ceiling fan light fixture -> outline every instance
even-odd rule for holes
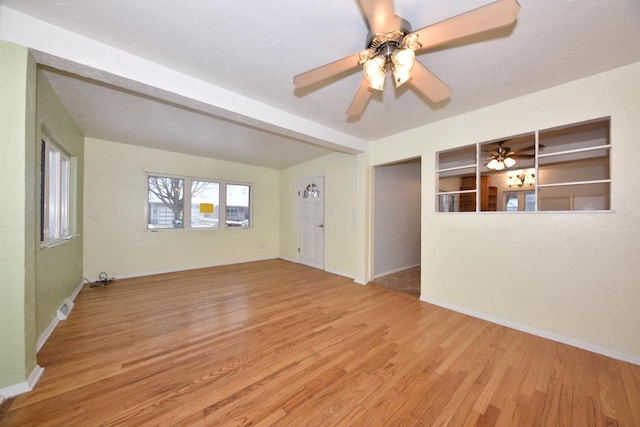
[[[414,33],[409,33],[411,34],[406,35],[403,40],[403,44],[405,48],[408,48],[414,51],[422,47],[420,43],[418,41],[418,34]]]
[[[504,165],[508,168],[510,168],[516,164],[516,160],[511,157],[508,157],[504,159]]]
[[[487,167],[490,169],[497,169],[498,163],[499,163],[497,159],[493,158],[487,165]]]
[[[370,87],[373,89],[382,91],[384,88],[385,79],[386,75],[386,59],[383,55],[378,55],[366,61],[363,68],[364,75],[368,82]]]
[[[405,48],[401,49],[395,50],[391,56],[391,60],[393,65],[393,72],[395,84],[398,87],[407,81],[411,76],[411,71],[415,62],[415,52],[409,48]]]

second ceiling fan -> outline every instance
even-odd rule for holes
[[[514,22],[520,7],[516,0],[500,0],[415,31],[411,30],[409,23],[395,15],[393,0],[358,0],[369,24],[370,32],[365,49],[328,64],[295,76],[294,85],[298,88],[305,87],[362,65],[364,75],[354,98],[347,112],[348,116],[353,117],[361,115],[375,90],[383,90],[387,72],[392,72],[396,88],[406,82],[415,90],[435,103],[450,97],[451,89],[419,62],[414,59],[416,53],[474,34],[509,25]]]

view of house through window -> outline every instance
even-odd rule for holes
[[[248,227],[250,219],[250,185],[227,184],[226,189],[226,218],[225,227]]]
[[[191,185],[191,226],[195,228],[215,228],[219,227],[219,190],[220,184],[217,182],[198,180],[193,179]]]
[[[148,206],[149,216],[148,220],[149,228],[182,228],[184,205],[184,179],[176,178],[153,176],[148,176]]]
[[[60,147],[51,141],[49,137],[43,135],[41,150],[41,241],[43,245],[48,245],[71,237],[71,213],[70,209],[71,201],[71,158]]]
[[[609,133],[610,119],[606,118],[582,123],[574,124],[454,149],[437,153],[436,199],[436,212],[540,211],[610,211],[610,169],[609,164],[611,146]]]
[[[195,229],[212,228],[220,228],[220,220],[224,221],[225,227],[237,227],[248,228],[250,224],[250,184],[235,184],[185,177],[147,175],[147,210],[146,215],[147,229],[170,229],[191,228]],[[225,194],[225,198],[220,197],[221,191]],[[184,211],[189,212],[186,217]]]

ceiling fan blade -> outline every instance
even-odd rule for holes
[[[372,34],[381,33],[388,33],[399,29],[400,25],[399,19],[397,17],[394,10],[393,0],[360,0],[360,4],[364,12]]]
[[[294,77],[294,86],[297,88],[305,87],[354,68],[359,66],[360,52],[358,52],[333,62],[298,75]]]
[[[519,149],[517,149],[517,153],[528,152],[526,151],[531,151],[535,150],[535,145],[533,145],[531,146]]]
[[[412,34],[418,34],[418,41],[421,45],[420,50],[431,48],[466,36],[486,31],[508,25],[514,22],[518,13],[520,6],[516,0],[499,0],[495,2],[456,16],[416,31]]]
[[[370,89],[367,81],[364,77],[361,81],[360,85],[352,102],[346,114],[350,117],[355,117],[361,115],[363,112],[373,94],[371,89]]]
[[[411,72],[412,75],[408,82],[412,87],[434,102],[439,102],[447,98],[451,95],[451,89],[425,67],[420,62],[416,61]]]

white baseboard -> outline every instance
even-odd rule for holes
[[[328,272],[329,273],[341,276],[352,279],[355,277],[351,274],[349,274],[335,270],[333,270],[325,268],[324,271]],[[300,261],[297,259],[293,259],[281,256],[279,258],[285,261],[291,262],[293,263],[300,264]]]
[[[355,278],[352,274],[348,274],[341,272],[333,270],[327,269],[325,269],[326,272],[344,277],[351,279],[355,279]]]
[[[479,312],[468,308],[456,306],[448,303],[425,297],[421,295],[420,299],[421,301],[484,320],[554,341],[599,354],[636,365],[640,365],[640,356],[631,355],[613,350],[606,347],[563,336],[549,331],[537,328],[524,324]]]
[[[420,267],[421,263],[417,263],[417,264],[410,265],[401,267],[388,271],[380,273],[374,275],[374,280],[384,276],[402,271],[413,268]]]
[[[186,271],[217,267],[229,265],[239,264],[277,259],[279,257],[267,257],[265,258],[261,258],[242,260],[234,262],[222,263],[211,264],[199,266],[194,266],[188,267],[169,270],[163,270],[157,271],[136,273],[124,275],[115,275],[115,279],[125,279],[141,277],[164,274]]]
[[[16,396],[25,393],[32,391],[35,386],[39,380],[41,376],[45,369],[36,364],[36,366],[29,376],[25,382],[20,383],[0,389],[0,397],[2,397],[2,400]]]
[[[36,352],[39,352],[55,329],[61,319],[55,313],[50,323],[39,337],[36,344]],[[65,300],[74,301],[77,296],[85,283],[82,279],[74,290],[69,297]],[[73,306],[73,303],[70,304]]]

